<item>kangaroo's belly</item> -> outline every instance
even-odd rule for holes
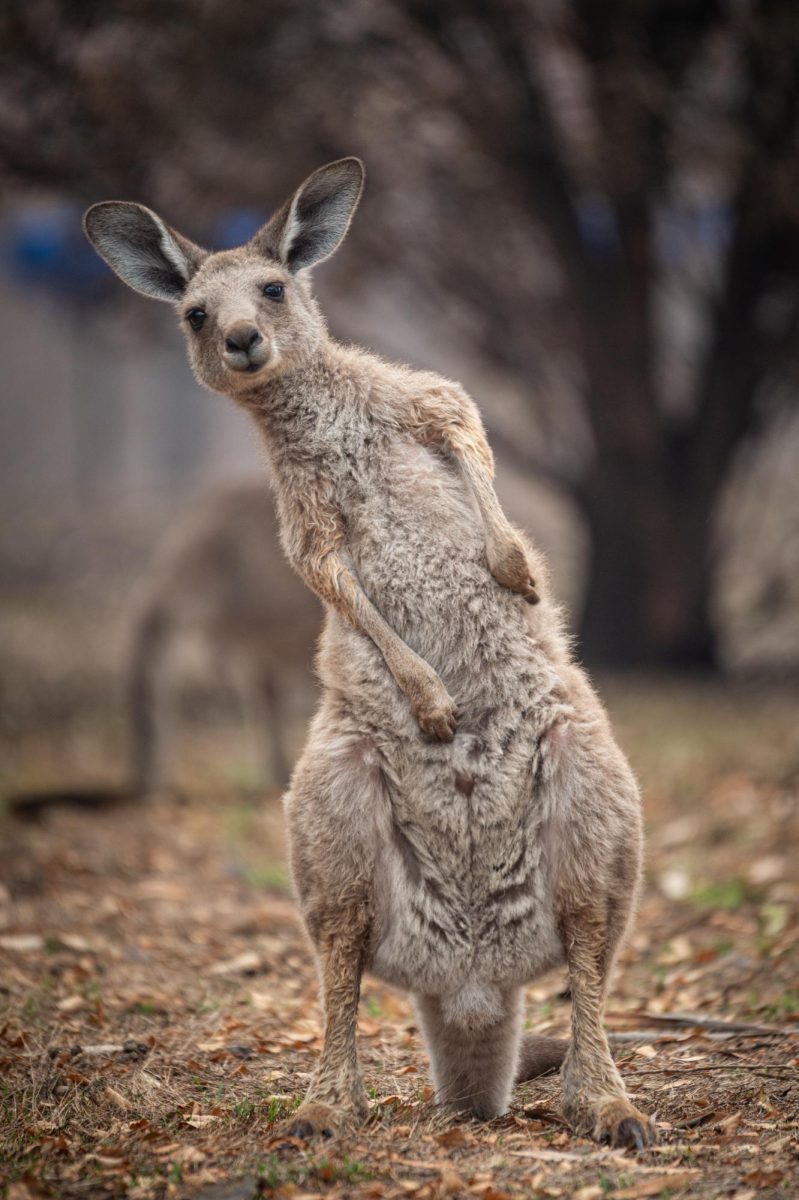
[[[562,949],[555,925],[553,901],[554,841],[550,815],[542,805],[546,791],[538,786],[540,727],[545,705],[517,718],[515,736],[504,746],[491,737],[490,721],[479,733],[461,728],[451,746],[432,747],[406,759],[398,770],[388,764],[387,775],[391,809],[391,835],[380,848],[375,877],[376,934],[370,970],[388,982],[423,993],[457,997],[466,991],[523,983],[562,960]]]
[[[524,983],[563,960],[563,951],[555,925],[547,822],[538,819],[533,805],[509,819],[480,822],[472,797],[459,790],[435,829],[428,820],[423,827],[396,812],[392,840],[382,848],[375,879],[376,935],[370,970],[383,980],[411,991],[451,998],[451,1003],[477,1009],[495,989]]]

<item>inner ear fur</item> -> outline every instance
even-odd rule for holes
[[[363,189],[364,167],[358,158],[348,157],[326,165],[313,172],[255,236],[250,243],[256,250],[283,263],[293,272],[311,267],[332,256],[346,234]]]
[[[207,256],[207,252],[170,227],[153,211],[137,203],[110,200],[92,206],[84,215],[84,229],[89,240],[100,255],[123,281],[136,291],[153,298],[173,302],[181,299],[191,278]]]

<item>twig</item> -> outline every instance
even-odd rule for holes
[[[688,1075],[703,1072],[744,1070],[777,1079],[784,1078],[796,1081],[797,1075],[795,1071],[789,1071],[781,1072],[779,1068],[769,1068],[763,1065],[735,1064],[715,1064],[713,1065],[680,1067],[676,1065],[659,1068],[640,1069],[628,1072],[628,1078],[653,1074],[679,1074]],[[616,1065],[626,1065],[622,1062]]]
[[[644,1029],[627,1031],[608,1031],[608,1040],[612,1043],[657,1042],[668,1042],[676,1040],[681,1040],[670,1034],[665,1030]],[[745,1039],[781,1037],[790,1036],[790,1032],[777,1031],[745,1032],[732,1031],[718,1032],[707,1030],[702,1035],[708,1041],[724,1041],[732,1039]]]
[[[726,1021],[700,1014],[682,1013],[639,1013],[634,1014],[616,1013],[606,1013],[606,1019],[628,1020],[631,1015],[642,1017],[656,1026],[696,1027],[715,1032],[758,1035],[787,1036],[799,1032],[799,1028],[793,1026],[785,1029],[751,1023]]]

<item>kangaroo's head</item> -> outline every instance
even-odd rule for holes
[[[213,390],[237,396],[270,377],[288,371],[313,355],[324,333],[324,323],[311,294],[308,269],[332,255],[345,235],[362,190],[364,170],[358,158],[345,158],[314,171],[246,246],[217,253],[206,251],[175,231],[151,210],[135,203],[113,201],[95,204],[83,218],[87,236],[100,255],[131,288],[148,296],[173,303],[184,328],[191,365],[199,381]]]

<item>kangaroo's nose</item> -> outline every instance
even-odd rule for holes
[[[238,322],[229,328],[225,336],[225,346],[228,351],[234,352],[238,351],[248,353],[252,348],[262,341],[262,337],[258,329],[246,322]]]

